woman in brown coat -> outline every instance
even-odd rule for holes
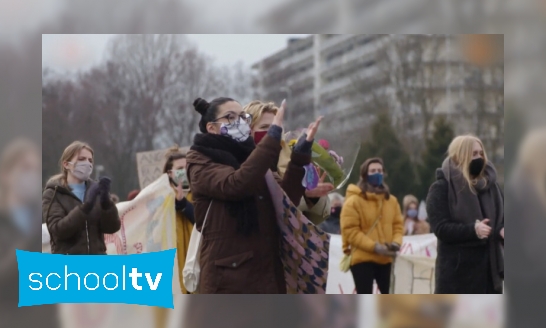
[[[61,170],[60,174],[52,177],[48,182],[42,196],[42,209],[44,218],[51,237],[51,253],[56,254],[92,254],[99,255],[106,254],[106,248],[104,240],[104,233],[111,234],[117,232],[121,225],[117,209],[110,197],[110,178],[102,177],[98,183],[90,179],[93,167],[93,149],[84,142],[75,141],[65,149],[60,160]]]
[[[286,286],[280,254],[280,236],[274,208],[265,179],[267,171],[276,166],[281,148],[281,138],[284,109],[282,105],[268,133],[257,146],[250,135],[251,116],[245,113],[239,103],[229,98],[217,98],[210,103],[198,97],[193,106],[202,116],[199,125],[201,133],[195,136],[194,143],[187,155],[187,172],[193,195],[197,228],[203,233],[200,257],[201,271],[199,293],[256,294],[286,294]],[[310,163],[312,141],[320,122],[319,118],[309,130],[309,134],[301,137],[296,148],[299,156],[294,156],[283,179],[276,175],[277,180],[293,203],[297,206],[304,192],[302,181],[305,173],[304,166]],[[209,207],[210,209],[205,227],[202,226]]]

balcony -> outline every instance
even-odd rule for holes
[[[293,74],[290,79],[291,85],[296,85],[303,84],[306,82],[310,82],[313,80],[314,76],[314,72],[315,72],[313,68],[309,69],[308,69],[303,72],[298,72]]]
[[[294,54],[289,55],[284,59],[280,62],[279,69],[285,69],[291,66],[299,64],[306,60],[313,60],[314,56],[313,47],[310,48],[305,50]]]
[[[372,44],[363,46],[343,54],[344,55],[339,56],[334,59],[329,61],[325,61],[321,68],[321,74],[325,74],[330,75],[344,68],[349,64],[355,62],[364,58],[368,56],[370,60],[374,58],[374,54],[376,49]]]
[[[339,34],[332,37],[325,39],[322,40],[321,47],[321,51],[323,51],[337,45],[342,43],[355,37],[355,35],[349,34]]]

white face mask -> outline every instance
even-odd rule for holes
[[[25,173],[21,173],[15,185],[15,191],[19,197],[26,201],[30,201],[34,200],[38,198],[41,192],[41,178],[39,172],[29,171]]]
[[[186,186],[188,185],[187,175],[186,173],[186,169],[180,169],[178,170],[173,170],[173,177],[172,177],[175,183],[179,185]]]
[[[83,181],[87,181],[90,177],[92,173],[93,169],[93,164],[90,163],[86,161],[82,161],[75,163],[69,162],[67,163],[75,165],[74,166],[74,167],[71,171],[72,175],[78,179],[79,180]]]
[[[239,118],[235,123],[231,124],[226,123],[222,123],[220,129],[220,135],[228,136],[235,140],[235,141],[242,142],[246,141],[249,138],[251,131],[249,124],[242,118]]]

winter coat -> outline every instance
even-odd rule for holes
[[[431,186],[427,198],[427,211],[432,229],[438,240],[438,244],[436,264],[436,281],[435,294],[486,294],[488,284],[491,280],[489,269],[489,252],[488,239],[479,239],[475,230],[475,221],[484,219],[480,217],[467,217],[465,222],[454,220],[451,215],[448,194],[449,184],[442,169],[436,171],[437,179]],[[491,232],[490,238],[495,238],[500,232],[500,227],[496,230]]]
[[[179,272],[179,277],[181,289],[183,294],[188,294],[188,293],[183,283],[183,278],[181,272],[185,265],[191,235],[193,228],[193,224],[184,211],[185,209],[181,210],[176,210],[176,233],[177,255],[178,264]],[[191,203],[192,199],[192,195],[189,191],[186,195],[187,206],[193,206]]]
[[[392,263],[393,258],[375,254],[374,249],[376,244],[395,243],[402,246],[402,241],[404,229],[400,206],[396,197],[391,194],[387,201],[385,194],[378,194],[366,192],[367,199],[365,199],[361,189],[357,186],[352,184],[347,188],[346,199],[341,212],[341,232],[344,245],[349,245],[352,251],[351,266],[365,262],[371,262],[379,264],[387,264]],[[371,233],[367,235],[379,215],[380,200],[383,202],[381,216],[379,221]]]
[[[71,190],[63,185],[59,179],[53,179],[48,182],[42,196],[42,213],[48,228],[51,238],[51,250],[52,254],[72,254],[76,255],[87,254],[93,254],[97,255],[106,254],[106,246],[104,240],[104,234],[112,234],[116,232],[120,229],[121,223],[117,208],[112,202],[107,210],[103,209],[100,203],[100,197],[97,197],[96,201],[92,209],[88,214],[83,211],[81,206],[82,202]],[[89,190],[92,185],[98,183],[91,180],[85,181],[86,187],[86,194],[83,201],[87,199]]]
[[[277,224],[276,214],[266,182],[265,175],[272,165],[277,162],[281,146],[279,142],[267,134],[238,170],[231,166],[217,163],[197,150],[190,150],[187,154],[187,166],[188,176],[193,195],[193,200],[197,229],[203,232],[200,256],[201,273],[199,294],[223,293],[232,294],[286,294],[286,285],[283,266],[280,257],[280,233]],[[302,181],[305,171],[303,167],[310,162],[310,155],[293,153],[289,169],[282,182],[278,174],[274,174],[277,180],[294,204],[298,204],[304,192]],[[253,196],[259,215],[257,219],[259,229],[246,236],[237,231],[237,219],[231,216],[228,209],[229,202],[239,201]],[[210,204],[210,210],[204,230],[202,226]]]
[[[22,277],[24,281],[19,282],[19,276],[18,265],[16,255],[16,249],[36,252],[40,252],[41,246],[40,230],[36,229],[29,235],[23,234],[17,226],[14,221],[8,209],[4,210],[0,210],[0,327],[28,327],[55,328],[61,326],[58,319],[59,305],[46,305],[26,307],[18,307],[19,294],[19,283],[26,285],[29,281]],[[30,213],[35,213],[34,220],[34,227],[38,228],[40,212],[39,205],[35,210],[32,208]]]
[[[332,234],[341,234],[340,218],[330,215],[329,218],[319,225],[319,228],[323,230],[325,232]]]
[[[430,225],[427,221],[423,220],[420,220],[407,217],[404,224],[405,226],[405,235],[418,235],[429,234],[430,232]],[[409,228],[412,227],[411,229]]]

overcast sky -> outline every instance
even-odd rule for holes
[[[248,66],[286,47],[287,39],[291,37],[302,37],[307,35],[301,34],[272,34],[268,35],[250,34],[189,34],[189,39],[197,45],[200,50],[213,57],[218,64],[231,64],[241,61]],[[42,35],[42,65],[60,71],[70,71],[86,69],[103,60],[107,43],[115,35],[107,34],[73,34],[69,35]]]

